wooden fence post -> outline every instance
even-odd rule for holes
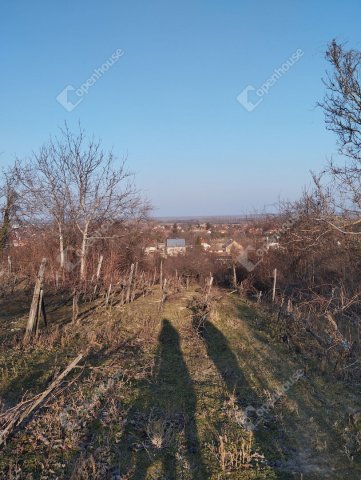
[[[211,290],[213,282],[213,276],[211,272],[210,275],[208,283],[208,288],[205,299],[206,299],[206,303],[208,300],[208,298],[211,292]]]
[[[47,260],[46,258],[43,258],[40,267],[36,282],[31,306],[27,325],[24,340],[29,341],[33,334],[35,329],[37,326],[39,318],[39,304],[43,303],[43,297],[41,293]],[[41,304],[40,306],[41,310],[43,308]],[[45,313],[45,307],[44,310]]]
[[[138,262],[136,262],[135,265],[134,273],[133,278],[133,288],[131,294],[130,301],[133,302],[135,298],[136,290],[138,286]]]
[[[122,286],[121,294],[121,298],[120,303],[122,305],[124,305],[124,286]]]
[[[131,288],[132,284],[134,269],[134,264],[131,265],[131,267],[128,282],[127,286],[126,303],[130,303]]]
[[[72,322],[74,323],[77,321],[79,313],[79,292],[75,290],[73,295],[73,299],[72,316]]]
[[[235,265],[233,262],[233,283],[234,289],[237,289],[237,277]]]
[[[160,302],[159,307],[159,312],[160,312],[167,298],[167,289],[166,291],[167,284],[167,280],[165,277],[164,282],[164,284],[163,284],[161,289],[162,293]]]
[[[288,299],[287,306],[287,312],[290,313],[293,311],[292,304],[292,303],[291,299]]]
[[[161,260],[160,265],[160,278],[159,280],[161,291],[163,287],[163,260]]]
[[[101,255],[99,259],[98,268],[97,266],[96,281],[98,282],[99,280],[101,269],[103,261],[103,255]]]
[[[277,276],[277,268],[274,269],[273,280],[273,284],[272,299],[273,304],[275,301],[276,290]]]
[[[105,306],[107,307],[109,302],[110,297],[112,288],[112,284],[110,283],[108,290],[106,294]]]
[[[45,308],[44,299],[44,292],[42,288],[41,287],[39,298],[38,308],[36,322],[34,328],[35,334],[37,337],[39,333],[40,317],[42,317],[44,322],[45,327],[47,327],[47,320]]]

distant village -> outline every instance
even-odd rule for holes
[[[239,253],[250,245],[255,246],[259,243],[266,244],[270,248],[277,248],[278,242],[274,240],[278,231],[277,224],[275,220],[261,222],[255,221],[236,223],[229,223],[211,224],[210,222],[200,223],[191,223],[187,222],[177,223],[165,223],[161,222],[153,224],[150,237],[147,241],[144,250],[147,255],[160,254],[164,256],[172,256],[183,255],[188,251],[195,248],[199,248],[208,253],[222,257],[228,257]]]

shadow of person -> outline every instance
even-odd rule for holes
[[[209,357],[213,362],[225,384],[229,394],[235,394],[242,403],[254,400],[254,395],[239,365],[237,357],[230,347],[228,340],[222,332],[212,323],[207,319],[198,330],[198,332],[203,340]]]
[[[184,447],[182,451],[190,471],[193,479],[198,480],[206,480],[208,476],[202,458],[195,417],[197,400],[192,381],[181,351],[179,335],[168,319],[163,319],[161,332],[158,338],[159,342],[157,355],[156,380],[140,393],[143,400],[135,407],[147,415],[146,439],[143,444],[145,448],[140,448],[136,454],[135,470],[132,479],[141,480],[147,478],[147,472],[152,464],[162,464],[162,477],[171,480],[180,478],[179,469],[183,467],[177,463],[181,456],[175,445],[174,437],[184,431]],[[165,446],[160,445],[163,440]]]
[[[242,421],[244,429],[252,432],[258,445],[259,445],[266,456],[277,451],[281,456],[283,455],[279,445],[282,438],[286,446],[288,442],[286,432],[272,429],[266,429],[262,428],[264,418],[256,413],[256,408],[264,403],[253,390],[239,365],[239,361],[236,355],[232,350],[227,337],[213,323],[206,319],[202,325],[197,331],[203,340],[208,354],[224,383],[228,395],[235,395],[238,405],[246,415],[245,419]]]

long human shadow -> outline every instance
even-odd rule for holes
[[[252,334],[260,343],[264,343],[267,339],[268,336],[274,337],[274,334],[268,325],[262,322],[261,326],[252,329]],[[315,420],[318,424],[321,430],[326,431],[330,430],[334,432],[333,435],[336,439],[338,435],[331,415],[329,422],[325,422],[318,416]],[[309,407],[302,401],[302,397],[298,396],[295,400],[301,409],[302,408],[307,413],[307,417],[310,418],[315,416],[315,411]],[[318,387],[310,374],[305,379],[310,391],[317,391]],[[289,350],[286,349],[286,345],[279,341],[279,347],[283,355],[289,355]],[[238,308],[240,317],[246,314],[250,314],[250,310],[246,308],[242,307]],[[297,368],[297,364],[292,367],[289,366],[289,374],[293,373]],[[262,383],[262,378],[254,372],[255,375],[260,383]],[[315,398],[316,402],[320,402],[320,393]],[[264,385],[264,388],[269,388],[268,385]],[[265,357],[262,361],[266,361]],[[328,381],[332,381],[332,379]],[[322,408],[320,404],[320,408]]]
[[[205,344],[208,356],[212,361],[217,369],[226,386],[228,393],[236,395],[243,405],[255,399],[254,394],[248,383],[244,374],[239,366],[238,360],[235,354],[232,350],[226,337],[215,325],[207,319],[198,331]]]
[[[232,394],[236,395],[238,401],[241,406],[251,405],[260,406],[260,400],[255,394],[252,389],[239,366],[238,359],[232,350],[226,337],[215,325],[207,320],[199,331],[205,345],[208,355],[213,362],[225,384],[228,394]],[[276,451],[281,460],[284,455],[284,447],[287,446],[288,455],[292,455],[296,453],[292,448],[287,434],[284,430],[277,427],[274,429],[264,429],[260,423],[257,427],[257,416],[251,418],[255,421],[256,428],[253,432],[258,443],[265,452],[272,452],[274,456]],[[276,467],[280,478],[295,478],[289,477],[287,472],[280,470]],[[310,417],[312,416],[310,411]]]
[[[159,343],[157,354],[157,360],[155,381],[141,390],[141,396],[129,416],[130,424],[134,426],[134,418],[139,414],[151,416],[153,412],[157,420],[165,423],[165,438],[168,434],[175,435],[183,430],[185,439],[185,455],[191,468],[191,475],[194,480],[205,480],[209,478],[203,463],[195,416],[196,412],[196,395],[190,375],[181,352],[179,335],[168,319],[163,319],[161,331],[158,338]],[[156,461],[162,463],[164,477],[168,480],[177,480],[177,466],[176,451],[172,446],[172,439],[164,448],[154,449],[150,444],[149,432],[143,432],[143,446],[148,442],[147,448],[141,448],[136,452],[135,469],[132,478],[136,480],[146,479],[148,468]],[[132,432],[128,430],[128,438],[132,437]]]
[[[245,428],[251,428],[257,442],[265,452],[270,451],[270,447],[277,441],[277,437],[273,438],[273,434],[262,428],[262,425],[258,423],[257,418],[252,412],[262,403],[260,399],[251,386],[248,381],[239,365],[238,358],[232,350],[227,337],[211,322],[207,319],[200,329],[198,326],[197,330],[203,340],[209,357],[215,366],[226,387],[227,394],[236,396],[237,403],[241,408],[246,410],[250,416],[249,420],[251,421]],[[248,410],[250,406],[254,406],[251,411]],[[197,327],[195,323],[193,327]]]

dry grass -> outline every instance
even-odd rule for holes
[[[250,462],[251,462],[254,456],[252,452],[253,442],[253,436],[252,432],[240,432],[237,438],[231,439],[226,435],[219,435],[217,444],[211,446],[211,450],[213,451],[220,466],[222,472],[227,472],[238,471],[243,468],[247,468],[252,466]]]
[[[87,358],[81,368],[77,369],[26,426],[11,438],[0,459],[0,479],[105,479],[168,478],[175,468],[179,479],[288,479],[296,471],[307,479],[359,479],[361,470],[360,447],[360,401],[356,390],[339,381],[333,382],[319,375],[307,358],[292,352],[269,333],[264,326],[266,319],[260,307],[248,306],[241,299],[218,292],[200,335],[192,326],[192,311],[186,308],[195,292],[191,290],[168,297],[162,311],[158,312],[160,293],[138,298],[132,305],[107,307],[94,303],[90,314],[73,323],[67,321],[64,311],[57,311],[62,320],[55,319],[48,332],[43,332],[35,344],[25,348],[14,338],[3,346],[0,389],[6,408],[27,395],[40,393],[78,351],[83,351]],[[258,408],[300,367],[307,372],[306,378],[295,384],[276,403],[254,432],[248,431],[241,419],[248,404]]]

